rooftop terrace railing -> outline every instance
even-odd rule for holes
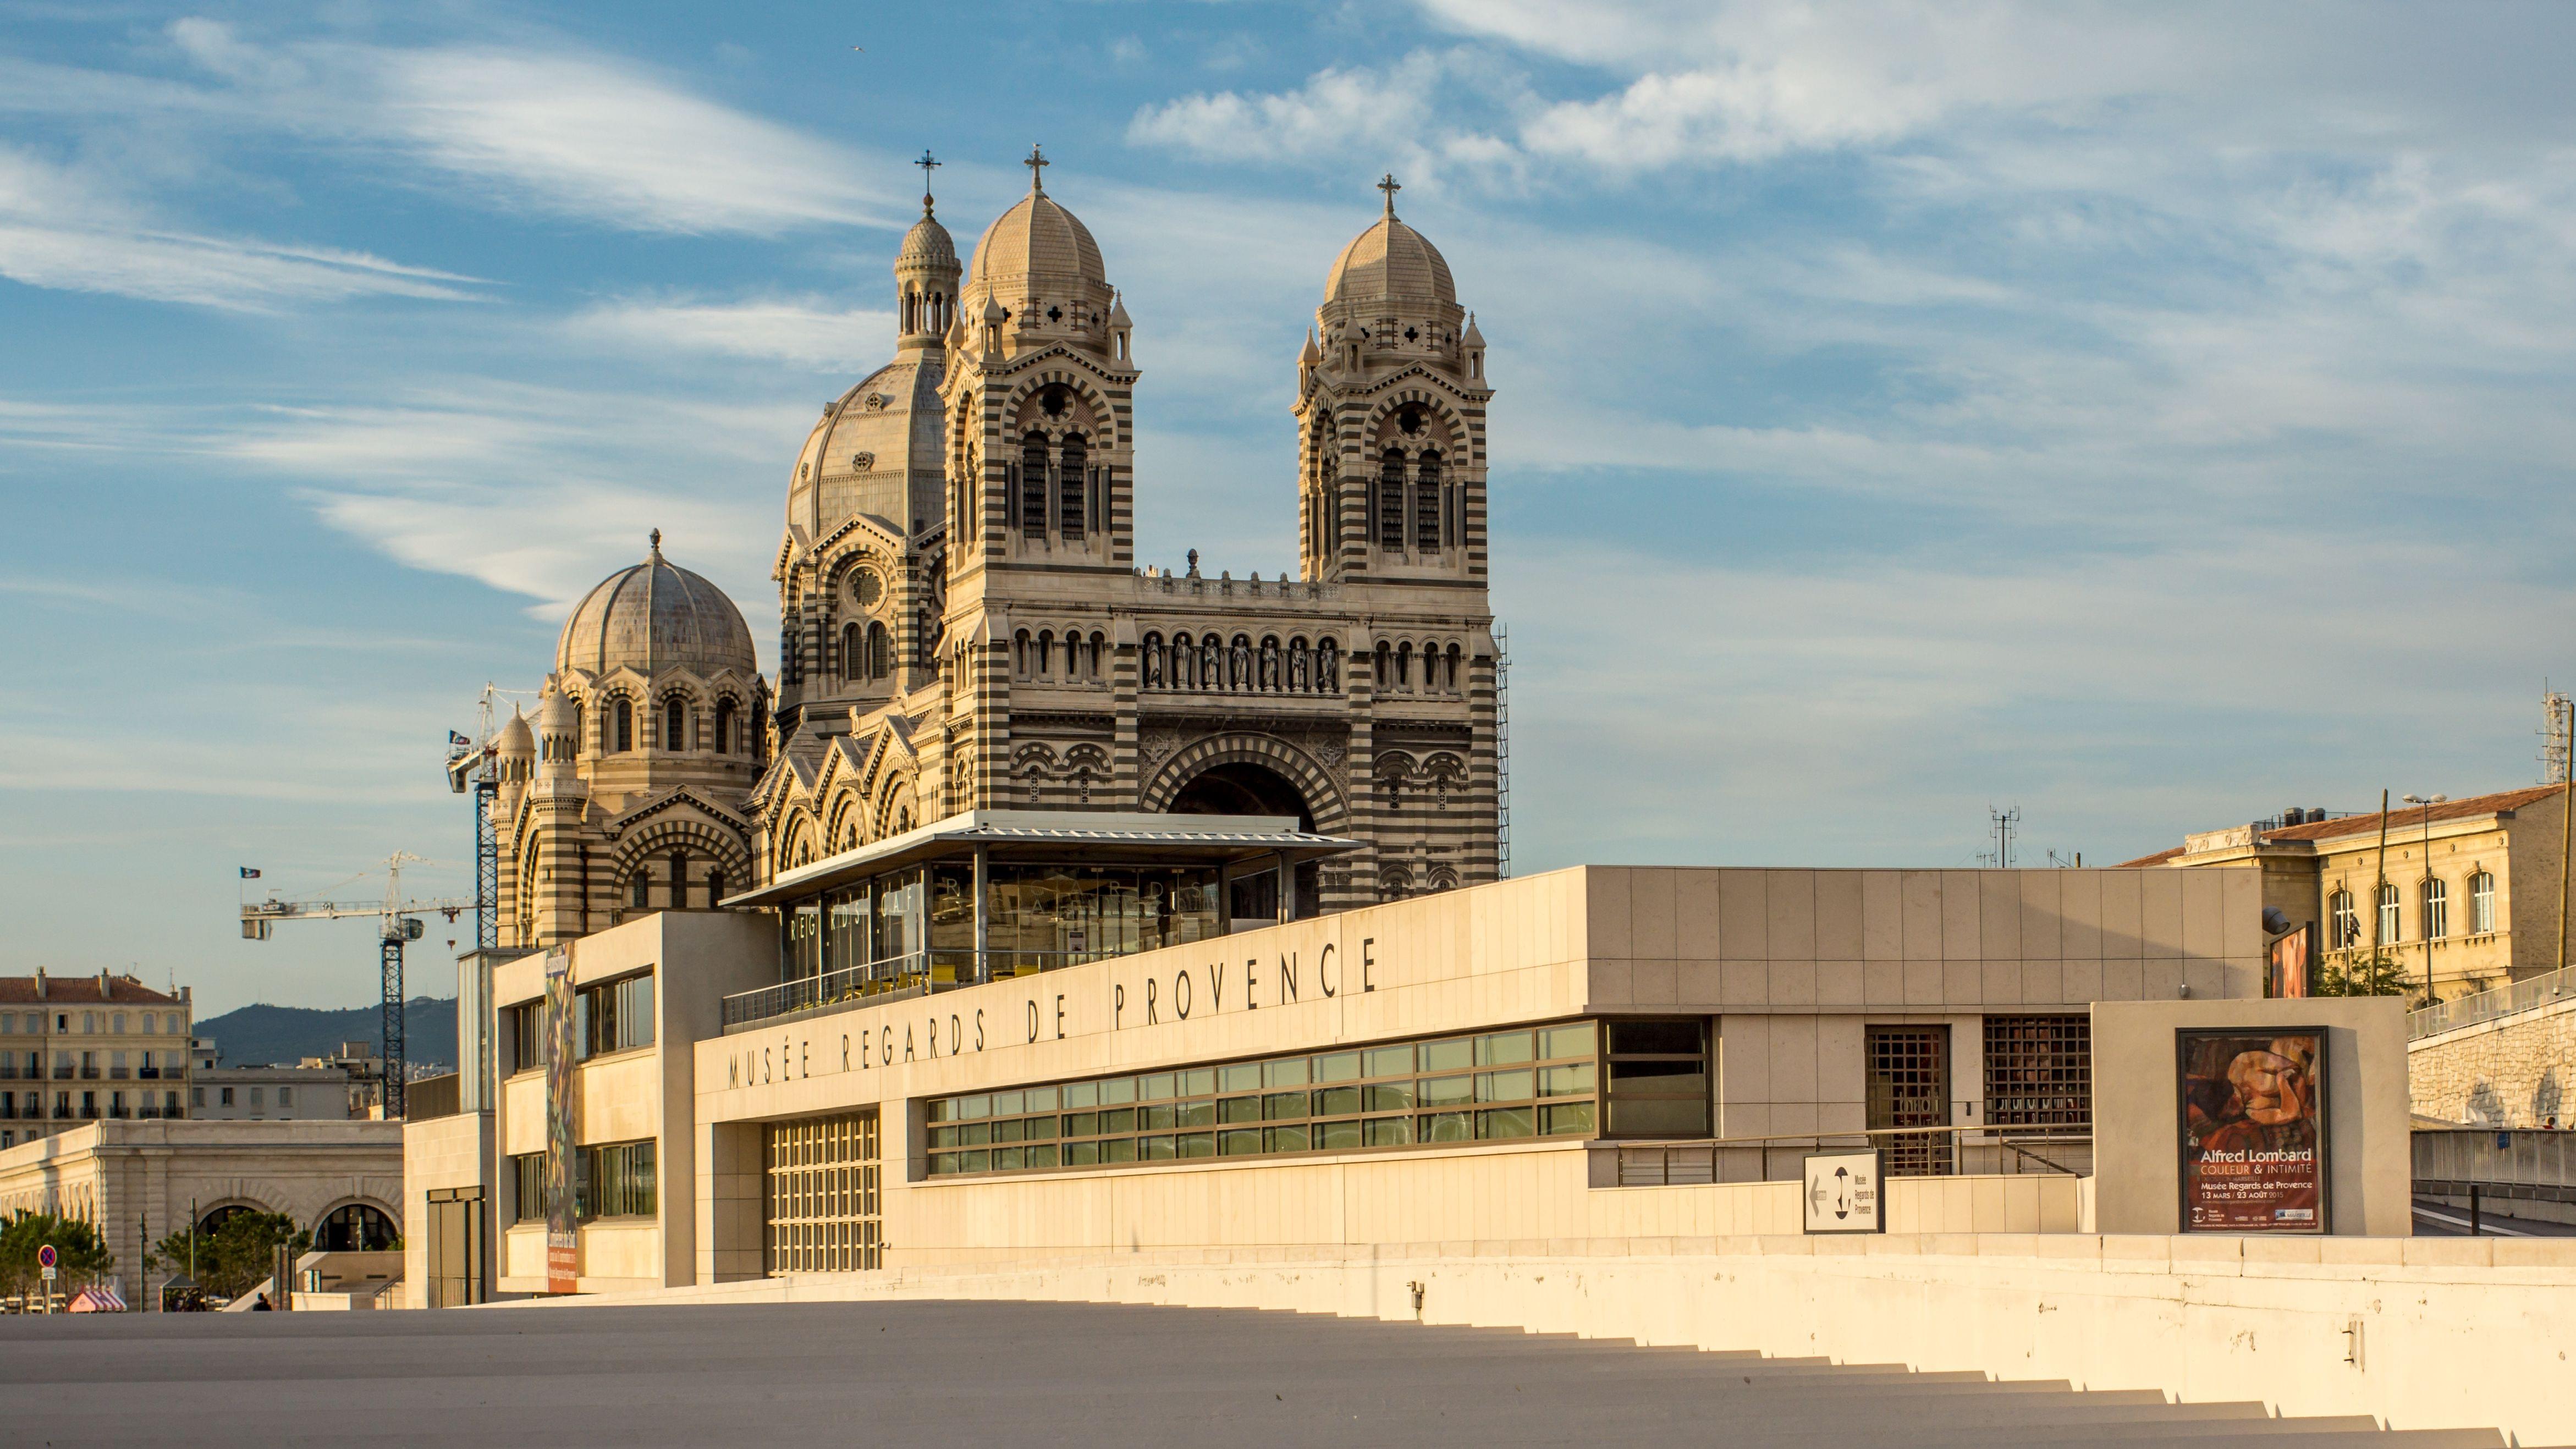
[[[2414,1040],[2576,998],[2576,967],[2569,967],[2414,1011],[2408,1016],[2409,1038]]]
[[[1667,1142],[1603,1142],[1600,1147],[1616,1154],[1614,1183],[1619,1186],[1662,1186],[1800,1180],[1805,1154],[1833,1149],[1882,1149],[1888,1176],[2012,1175],[2027,1174],[2082,1176],[2092,1172],[2093,1140],[2090,1131],[2061,1125],[1872,1129],[1833,1133],[1781,1134]]]
[[[970,948],[907,953],[727,996],[722,1001],[722,1025],[726,1028],[893,994],[920,994],[1084,964],[1132,953],[1121,951],[1040,951],[992,948],[979,952]]]

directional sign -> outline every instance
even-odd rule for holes
[[[1805,1234],[1882,1233],[1886,1230],[1881,1154],[1873,1148],[1809,1154],[1805,1157],[1802,1188],[1804,1230]]]
[[[51,1277],[59,1261],[56,1248],[50,1244],[41,1245],[38,1252],[39,1266],[46,1270],[46,1276]]]

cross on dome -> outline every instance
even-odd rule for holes
[[[1385,194],[1385,216],[1392,220],[1395,216],[1394,207],[1395,193],[1403,188],[1399,184],[1389,171],[1376,186]]]
[[[936,161],[931,152],[926,147],[920,159],[912,163],[924,170],[925,180],[925,191],[923,200],[925,217],[932,215],[933,200],[931,192],[932,174],[933,169],[943,164]]]
[[[657,559],[660,557],[660,544],[662,537],[662,532],[657,527],[651,530],[649,537],[651,556]]]
[[[1043,156],[1040,146],[1033,142],[1031,154],[1022,162],[1032,170],[1032,193],[1043,195],[1042,175],[1042,168],[1052,163]]]

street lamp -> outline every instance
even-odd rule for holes
[[[2434,805],[2447,802],[2448,796],[2436,793],[2428,797],[2409,794],[2402,797],[2404,803],[2423,806],[2423,843],[2425,851],[2422,880],[2419,884],[2419,918],[2423,927],[2419,933],[2422,937],[2425,952],[2426,1004],[2432,1006],[2438,999],[2434,990],[2433,938],[2431,933],[2430,890],[2432,879],[2429,844],[2430,812]]]

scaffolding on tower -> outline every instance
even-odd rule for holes
[[[1497,622],[1493,630],[1495,645],[1495,725],[1498,879],[1508,879],[1511,875],[1510,768],[1508,706],[1508,675],[1509,663],[1507,627]]]

